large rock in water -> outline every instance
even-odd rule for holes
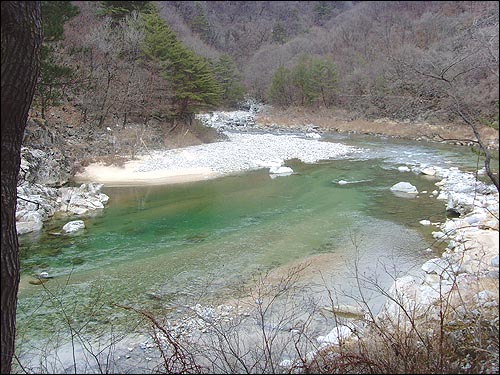
[[[31,211],[23,210],[16,212],[16,229],[18,234],[23,234],[31,232],[40,230],[43,226],[43,219],[41,215],[38,211]]]
[[[400,192],[410,194],[418,194],[418,191],[416,187],[411,184],[407,182],[399,182],[391,187],[390,190],[396,192]]]
[[[39,230],[44,226],[42,222],[48,219],[57,212],[64,212],[69,214],[80,215],[89,214],[98,209],[103,209],[109,198],[106,194],[101,193],[102,184],[93,183],[83,184],[79,187],[75,187],[53,188],[37,184],[30,184],[25,182],[17,188],[18,200],[16,210],[16,227],[18,235]]]
[[[71,221],[65,224],[62,229],[67,233],[70,233],[78,231],[85,228],[85,222],[84,224],[83,220],[74,220],[76,221]]]
[[[72,187],[60,189],[61,195],[61,211],[65,211],[71,213],[79,215],[85,214],[92,210],[102,209],[109,199],[107,195],[100,192],[103,184],[91,183],[83,184],[78,188]]]
[[[273,166],[269,168],[269,174],[288,175],[293,173],[293,169],[289,167],[283,166]]]

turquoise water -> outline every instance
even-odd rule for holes
[[[414,199],[399,198],[388,190],[396,182],[407,181],[417,186],[418,190],[431,192],[437,179],[396,170],[400,164],[421,162],[471,169],[477,165],[477,158],[465,148],[360,137],[337,139],[329,139],[362,147],[366,150],[343,160],[326,161],[311,165],[295,160],[287,162],[295,171],[294,175],[272,179],[266,169],[206,181],[166,186],[103,188],[111,199],[104,210],[84,219],[87,228],[82,233],[73,235],[55,235],[69,219],[54,219],[39,233],[20,236],[22,275],[18,312],[19,341],[24,343],[54,337],[56,331],[67,321],[96,335],[114,325],[130,328],[141,324],[138,317],[113,304],[143,308],[161,315],[173,312],[178,305],[229,299],[235,286],[245,284],[255,272],[264,271],[323,254],[337,254],[339,262],[330,269],[339,269],[338,278],[331,281],[342,286],[344,263],[361,254],[366,268],[384,258],[392,259],[402,271],[440,253],[431,235],[433,228],[420,226],[418,220],[445,221],[445,203],[422,193]],[[42,285],[30,284],[34,274],[44,270],[55,277]],[[340,180],[361,182],[339,185]],[[434,245],[434,253],[424,250]],[[353,246],[353,235],[358,240]]]

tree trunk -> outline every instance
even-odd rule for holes
[[[12,359],[15,352],[15,344],[17,296],[20,274],[18,241],[15,218],[17,199],[17,183],[21,157],[20,150],[29,110],[32,100],[40,66],[40,53],[42,38],[40,1],[1,1],[1,49],[2,53],[1,74],[1,216],[1,350],[1,374],[7,374],[11,372]]]

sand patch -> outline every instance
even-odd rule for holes
[[[81,172],[77,173],[74,177],[74,181],[79,183],[94,182],[102,183],[109,187],[124,186],[163,185],[199,181],[210,179],[221,176],[211,169],[206,167],[190,168],[164,169],[141,172],[137,171],[144,161],[144,156],[137,159],[125,162],[122,166],[112,165],[106,165],[100,162],[90,164]]]

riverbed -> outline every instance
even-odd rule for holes
[[[53,219],[41,232],[20,236],[22,275],[18,309],[19,353],[27,359],[48,341],[54,347],[68,340],[68,334],[78,329],[88,337],[126,331],[144,333],[144,324],[138,315],[119,306],[127,306],[144,309],[162,317],[181,320],[184,306],[216,306],[230,301],[259,275],[269,272],[277,274],[291,265],[306,263],[301,280],[315,287],[301,290],[315,291],[318,304],[327,304],[328,289],[350,289],[355,265],[360,273],[377,276],[381,286],[389,286],[395,275],[386,271],[395,270],[401,274],[410,272],[429,259],[440,255],[444,246],[432,237],[433,226],[422,226],[419,221],[443,222],[446,218],[445,203],[432,194],[438,179],[412,172],[411,167],[431,165],[473,170],[477,167],[477,157],[466,148],[361,136],[355,137],[324,135],[322,141],[352,146],[360,151],[334,159],[305,163],[297,159],[286,160],[285,165],[293,169],[293,173],[286,176],[271,175],[268,168],[241,171],[213,179],[171,185],[104,187],[103,192],[111,197],[106,208],[85,219],[86,230],[72,235],[56,235],[68,218]],[[418,188],[420,194],[405,197],[397,196],[388,189],[400,180],[410,182]],[[54,277],[41,285],[30,284],[34,275],[43,271]],[[141,354],[137,344],[130,349],[125,345],[125,352]],[[317,321],[317,328],[328,330],[328,321]],[[408,171],[397,170],[402,166],[408,167]],[[71,355],[63,356],[71,364]],[[56,368],[67,368],[67,363]],[[374,299],[373,308],[379,307]]]

